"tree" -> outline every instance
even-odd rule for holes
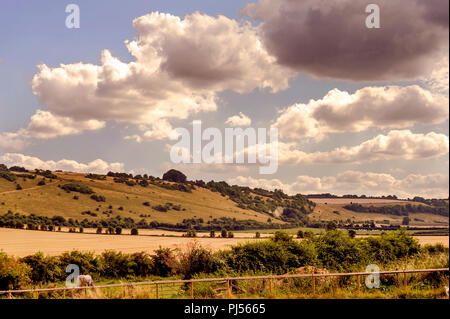
[[[169,181],[172,182],[185,183],[187,178],[183,173],[177,170],[173,169],[170,170],[163,174],[163,180]]]
[[[222,238],[226,238],[228,233],[226,229],[222,229],[221,232],[221,236]]]
[[[99,234],[101,234],[103,229],[100,225],[97,229],[96,233]]]
[[[210,231],[210,237],[213,238],[215,237],[215,231],[211,230],[213,231]]]
[[[305,236],[304,237],[304,232],[301,230],[300,229],[297,233],[297,238],[304,238]]]
[[[351,228],[348,232],[350,238],[355,238],[356,234],[356,231],[352,229]]]
[[[118,226],[118,227],[115,228],[115,232],[118,236],[119,235],[122,233],[122,228]]]
[[[274,235],[271,239],[276,242],[288,242],[292,240],[292,238],[287,232],[283,231],[276,231]]]
[[[335,230],[337,229],[337,225],[335,221],[331,221],[327,223],[326,226],[326,230],[328,231]]]
[[[402,225],[409,225],[410,223],[410,219],[407,215],[406,217],[404,217],[402,221]]]

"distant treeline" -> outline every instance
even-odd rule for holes
[[[311,194],[305,195],[306,197],[311,198],[343,198],[364,199],[385,199],[396,200],[399,198],[395,195],[372,196],[360,195],[347,194],[345,195],[339,196],[329,193],[322,193],[320,194]]]
[[[9,211],[8,213],[0,216],[0,227],[36,230],[56,230],[62,226],[66,227],[85,228],[96,228],[100,227],[107,228],[144,229],[163,229],[179,231],[185,231],[191,229],[199,231],[219,231],[223,229],[232,230],[275,229],[273,228],[287,229],[302,226],[298,224],[278,224],[272,223],[270,217],[267,223],[260,222],[253,220],[238,220],[234,218],[222,217],[205,222],[202,218],[185,219],[180,223],[173,224],[154,221],[148,222],[143,219],[137,222],[133,218],[117,216],[110,218],[98,220],[89,220],[86,218],[80,221],[72,218],[67,219],[61,216],[48,217],[44,216],[38,216],[34,214],[28,215],[23,215]],[[82,215],[93,215],[88,210]]]
[[[440,200],[440,206],[413,205],[409,204],[403,205],[381,206],[364,206],[358,203],[354,203],[343,206],[343,208],[356,212],[373,213],[387,214],[391,215],[402,216],[408,216],[409,213],[422,213],[439,215],[449,217],[449,204],[444,200]]]

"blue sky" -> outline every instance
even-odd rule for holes
[[[291,192],[373,193],[377,194],[395,192],[404,196],[416,194],[448,196],[448,111],[443,110],[448,102],[448,91],[436,90],[428,84],[431,74],[412,66],[422,62],[425,69],[441,76],[432,83],[442,82],[442,71],[448,83],[448,42],[440,39],[448,32],[448,25],[436,27],[436,21],[429,21],[413,8],[406,13],[435,27],[436,42],[422,44],[427,48],[421,56],[411,55],[411,65],[386,57],[386,64],[375,56],[373,63],[381,63],[379,69],[398,69],[398,74],[380,71],[372,77],[368,71],[374,65],[362,54],[342,45],[354,36],[356,49],[362,36],[337,29],[336,35],[327,41],[339,49],[333,54],[326,55],[326,47],[315,55],[319,62],[304,63],[312,58],[308,50],[323,44],[314,45],[314,29],[309,34],[303,33],[310,0],[289,8],[287,1],[279,0],[270,3],[262,0],[246,11],[244,18],[239,14],[248,1],[74,1],[81,9],[81,29],[65,28],[65,1],[2,1],[0,16],[0,161],[9,164],[36,165],[51,168],[57,164],[48,161],[72,160],[79,164],[87,164],[97,159],[110,163],[120,162],[125,171],[146,172],[158,175],[171,166],[167,145],[174,143],[166,138],[152,138],[138,143],[126,136],[144,136],[145,130],[156,130],[151,124],[138,119],[116,117],[105,108],[105,114],[87,115],[68,99],[66,109],[57,105],[53,97],[59,93],[45,85],[58,82],[57,78],[49,80],[42,76],[37,66],[43,64],[56,71],[63,64],[101,65],[101,51],[106,50],[129,67],[136,59],[123,43],[149,34],[138,34],[132,23],[134,19],[156,12],[168,13],[181,19],[192,16],[193,34],[176,37],[177,24],[169,26],[175,31],[161,31],[167,41],[158,48],[162,57],[168,60],[160,66],[170,81],[190,90],[187,94],[207,93],[215,97],[217,109],[213,111],[194,112],[182,118],[168,114],[154,121],[168,121],[172,127],[190,127],[191,120],[202,120],[204,127],[225,128],[227,119],[242,112],[251,119],[251,127],[266,127],[282,125],[280,142],[295,144],[293,148],[303,152],[281,161],[278,172],[271,176],[261,176],[252,165],[241,169],[217,167],[179,167],[191,178],[224,180],[269,188],[279,186]],[[183,75],[178,62],[186,59],[186,66],[192,63],[188,46],[176,46],[196,38],[194,50],[213,47],[212,52],[198,51],[213,63],[228,52],[207,35],[216,27],[235,24],[250,36],[243,39],[250,42],[241,45],[244,53],[258,41],[263,47],[263,52],[256,50],[247,64],[253,63],[258,54],[273,57],[270,64],[245,68],[246,62],[233,67],[234,75],[199,88],[191,74]],[[315,109],[310,100],[320,101],[334,88],[360,99],[374,93],[367,88],[374,87],[381,88],[394,86],[401,88],[382,101],[390,101],[384,108],[374,104],[380,114],[388,114],[392,119],[381,119],[357,110],[358,103],[343,111],[345,126],[333,128],[334,116],[339,116],[334,99],[321,104],[322,110],[335,108],[324,118],[308,118],[320,131],[320,136],[301,136],[293,133],[302,131],[300,113],[288,112],[289,107],[297,104],[297,110]],[[31,118],[39,109],[48,112],[64,125],[70,120],[74,134],[57,132],[52,126],[52,136],[41,134],[50,130],[41,122],[30,126]],[[377,39],[384,47],[399,51],[410,44],[392,44],[390,35],[400,31],[381,28]],[[418,103],[403,112],[399,105],[407,105],[407,95],[416,94],[422,99],[428,93],[432,95],[432,101]],[[297,14],[287,27],[276,13],[288,9]],[[270,35],[273,30],[285,30],[283,35],[299,45],[292,45]],[[45,80],[37,89],[45,98],[33,94],[32,83],[34,75]],[[289,79],[289,87],[270,92],[284,76]],[[101,127],[82,129],[88,119],[104,123]],[[385,136],[393,149],[380,149],[379,135]],[[154,34],[159,34],[158,28],[163,28],[163,16],[150,23],[156,28]],[[355,68],[339,58],[354,53]],[[335,11],[336,25],[351,23]],[[232,39],[241,35],[230,28],[222,36]],[[420,185],[408,187],[408,178],[424,180]],[[130,105],[122,105],[132,114],[136,103],[129,101]],[[295,61],[283,61],[287,49]],[[245,18],[253,22],[248,30],[243,26]],[[215,76],[221,72],[219,65],[217,70],[206,70]],[[405,152],[396,152],[396,146],[403,145]],[[195,20],[194,12],[200,12],[203,18]],[[384,21],[389,21],[394,13],[388,12]],[[268,88],[262,89],[257,86],[271,82]],[[429,150],[422,149],[431,143],[437,144]],[[219,21],[218,14],[227,17],[227,21]],[[249,83],[254,79],[260,82],[253,87]],[[423,30],[410,28],[413,35]],[[85,170],[84,166],[74,166],[74,170]],[[399,108],[390,116],[388,109]],[[439,119],[430,115],[439,111]],[[341,147],[339,155],[331,152]],[[316,39],[322,38],[320,27]],[[140,61],[144,69],[151,66]],[[319,67],[330,64],[326,71]],[[437,64],[443,58],[447,64]],[[231,82],[239,78],[239,85]],[[24,143],[19,149],[17,141]],[[317,8],[325,13],[327,8]],[[222,49],[224,53],[213,56]],[[379,1],[383,13],[383,1]],[[383,189],[387,181],[391,185]]]

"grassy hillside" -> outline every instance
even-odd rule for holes
[[[4,214],[10,210],[16,213],[27,214],[33,213],[37,215],[51,217],[57,215],[67,218],[80,219],[100,219],[119,215],[123,217],[130,217],[136,220],[144,219],[148,221],[155,221],[174,224],[188,218],[202,218],[206,221],[216,218],[223,217],[235,218],[239,220],[250,219],[266,223],[270,215],[246,209],[239,208],[236,203],[228,198],[204,188],[196,187],[191,193],[175,190],[171,190],[151,184],[145,187],[137,185],[133,186],[114,182],[113,177],[106,177],[106,180],[97,180],[86,178],[86,174],[54,172],[58,179],[45,179],[45,185],[37,186],[42,177],[38,176],[34,179],[27,179],[19,178],[13,182],[0,178],[0,214]],[[59,187],[70,183],[87,186],[97,194],[105,197],[105,202],[98,202],[90,198],[91,195],[72,191],[69,193]],[[168,202],[180,207],[179,211],[171,209],[166,212],[162,212],[154,209],[155,205],[165,206]],[[81,215],[88,210],[98,216]],[[16,184],[20,184],[23,190],[16,190]],[[273,218],[274,222],[283,223]],[[79,199],[74,199],[75,195]]]
[[[322,227],[326,221],[361,222],[373,221],[377,224],[400,224],[404,216],[373,212],[354,211],[347,209],[349,204],[356,201],[361,205],[370,205],[376,209],[392,205],[422,205],[432,207],[425,203],[406,201],[386,201],[375,199],[329,199],[325,198],[309,200],[303,195],[288,196],[280,190],[270,191],[230,185],[224,182],[187,181],[185,175],[175,170],[174,178],[182,178],[173,183],[171,178],[160,179],[150,176],[134,176],[123,173],[111,173],[104,175],[28,170],[19,167],[8,169],[0,164],[0,216],[10,212],[26,215],[32,214],[50,218],[58,216],[79,221],[97,222],[101,220],[133,219],[132,225],[141,221],[148,224],[152,222],[167,224],[171,228],[180,223],[184,223],[183,230],[192,227],[205,230],[210,229],[225,228],[235,230],[262,228],[271,228],[272,223],[293,228],[317,224],[312,227]],[[430,213],[410,213],[410,225],[448,225],[448,217]],[[83,223],[83,227],[94,227]]]

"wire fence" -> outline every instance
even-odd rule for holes
[[[26,295],[32,298],[38,298],[43,294],[47,294],[51,293],[53,297],[62,298],[72,298],[75,296],[78,298],[90,298],[89,291],[95,291],[121,288],[121,296],[134,296],[140,289],[145,288],[146,298],[152,298],[157,299],[178,297],[195,299],[194,290],[203,284],[209,284],[208,289],[215,293],[209,297],[219,297],[230,298],[234,295],[245,294],[249,292],[245,289],[246,285],[239,285],[243,282],[248,284],[258,282],[253,288],[264,290],[270,292],[275,288],[287,284],[287,280],[292,279],[300,279],[307,280],[310,293],[316,295],[318,286],[325,280],[332,285],[337,285],[336,279],[347,277],[356,277],[355,286],[355,291],[358,295],[361,290],[361,281],[366,276],[380,275],[396,275],[397,281],[402,286],[406,288],[408,284],[408,274],[429,273],[449,272],[449,268],[439,268],[435,269],[422,269],[370,272],[303,274],[294,274],[240,277],[210,278],[185,280],[176,280],[141,282],[77,287],[64,287],[32,289],[10,290],[0,291],[0,297],[5,295],[9,298],[13,298],[17,295]],[[403,280],[399,279],[399,275],[403,275]],[[107,296],[107,293],[102,295]]]

